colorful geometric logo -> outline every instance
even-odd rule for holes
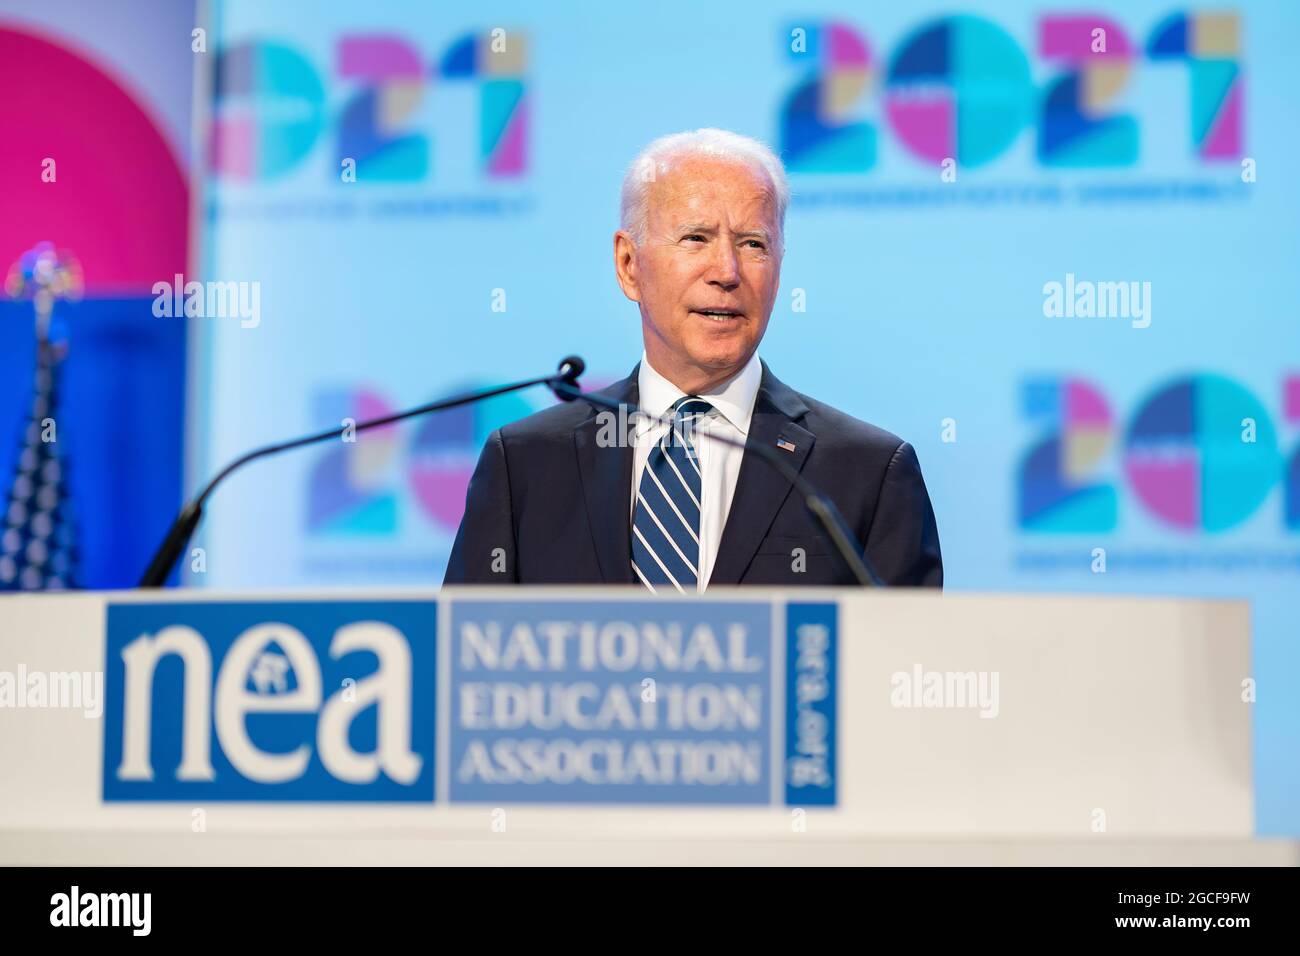
[[[368,84],[344,105],[339,122],[337,156],[340,165],[350,159],[355,161],[357,179],[364,181],[424,179],[428,168],[428,145],[425,136],[401,133],[406,122],[422,101],[426,83],[419,55],[405,41],[389,36],[344,37],[337,47],[337,72],[340,77]]]
[[[330,176],[337,182],[416,182],[430,175],[430,136],[411,128],[428,91],[438,82],[477,82],[480,102],[477,150],[481,170],[491,178],[518,177],[526,172],[530,103],[525,84],[528,38],[521,33],[497,29],[481,34],[469,33],[455,40],[436,64],[427,66],[419,51],[403,38],[383,33],[342,36],[336,47],[333,77],[357,86],[339,111],[334,146],[335,164]],[[212,171],[225,178],[248,181],[270,179],[292,170],[311,154],[325,126],[326,89],[316,68],[297,51],[275,42],[246,41],[221,51],[217,56],[210,158]]]
[[[454,533],[462,519],[469,482],[485,442],[494,430],[535,412],[538,408],[522,395],[508,394],[434,413],[411,426],[390,425],[355,433],[355,442],[338,442],[327,448],[313,465],[308,479],[306,527],[310,533],[334,536],[391,536],[401,528],[404,512],[403,477],[415,510],[444,532]],[[375,390],[363,388],[325,392],[312,408],[315,420],[325,423],[356,422],[392,414],[396,409]],[[473,384],[449,391],[445,397],[463,394],[483,386]]]
[[[788,34],[792,40],[787,49],[790,60],[813,66],[812,75],[797,85],[781,110],[781,143],[787,169],[797,172],[846,172],[867,170],[874,165],[876,157],[876,130],[868,123],[851,120],[853,106],[866,94],[874,77],[871,53],[865,41],[850,27],[842,23],[830,22],[820,26],[792,28]]]
[[[1242,124],[1244,89],[1240,65],[1241,47],[1239,18],[1231,13],[1209,14],[1173,14],[1156,28],[1148,45],[1148,54],[1152,60],[1186,61],[1189,72],[1191,88],[1191,142],[1202,159],[1235,159],[1241,156],[1243,147]]]
[[[1125,442],[1124,468],[1131,487],[1150,512],[1178,529],[1217,532],[1236,526],[1254,512],[1271,490],[1278,478],[1277,438],[1267,411],[1253,394],[1227,378],[1215,375],[1198,375],[1182,378],[1158,390],[1140,406],[1131,423]],[[1243,421],[1254,422],[1253,441],[1243,441]]]
[[[276,43],[245,42],[220,51],[216,57],[210,163],[213,171],[227,178],[246,181],[276,178],[294,167],[313,147],[324,123],[324,89],[312,65],[289,47]]]
[[[307,529],[313,533],[351,535],[385,535],[394,533],[397,526],[397,499],[392,489],[397,458],[401,449],[401,437],[396,425],[388,425],[354,434],[355,442],[337,442],[327,449],[312,468],[309,479]],[[394,410],[382,397],[369,390],[362,389],[354,392],[336,391],[319,396],[313,410],[314,420],[333,423],[358,422],[392,414]]]
[[[963,166],[978,166],[996,157],[1018,136],[1029,118],[1033,89],[1027,59],[1012,37],[990,21],[971,16],[952,16],[933,23],[906,39],[891,61],[887,75],[886,113],[899,139],[916,155],[937,162],[953,157]]]
[[[934,164],[951,158],[967,168],[989,163],[1009,148],[1027,125],[1035,129],[1039,162],[1052,167],[1118,167],[1136,164],[1139,154],[1139,126],[1134,116],[1107,112],[1116,107],[1142,60],[1186,63],[1190,76],[1191,141],[1200,159],[1237,159],[1243,152],[1243,97],[1241,27],[1237,14],[1178,14],[1160,21],[1144,46],[1134,42],[1114,19],[1094,14],[1048,14],[1039,21],[1037,52],[1042,61],[1062,67],[1040,87],[1033,81],[1027,57],[1014,38],[993,22],[964,14],[930,19],[903,38],[888,62],[883,84],[873,83],[880,68],[865,35],[842,21],[791,28],[783,37],[791,62],[809,68],[782,102],[779,118],[780,147],[791,172],[850,173],[870,170],[877,157],[877,129],[862,117],[870,98],[880,93],[885,117],[894,135],[911,154]]]
[[[455,532],[462,518],[470,479],[484,444],[493,431],[536,410],[528,400],[517,394],[507,394],[433,415],[420,424],[411,442],[407,471],[408,484],[422,512],[444,531]]]
[[[1039,532],[1058,533],[1113,530],[1117,522],[1117,496],[1113,486],[1096,482],[1093,475],[1114,439],[1114,417],[1104,396],[1090,385],[1076,379],[1029,382],[1023,394],[1024,415],[1049,427],[1049,434],[1031,449],[1020,468],[1019,524],[1023,529]]]
[[[1052,533],[1107,532],[1117,527],[1117,482],[1105,479],[1117,470],[1148,514],[1180,531],[1218,533],[1237,526],[1256,512],[1281,477],[1284,484],[1284,521],[1287,528],[1300,529],[1300,447],[1292,453],[1284,469],[1277,434],[1267,409],[1252,392],[1224,376],[1204,373],[1182,376],[1162,386],[1139,403],[1130,420],[1116,467],[1104,467],[1116,433],[1115,419],[1101,391],[1075,378],[1029,382],[1024,390],[1024,415],[1047,426],[1048,432],[1037,440],[1021,463],[1018,490],[1018,524],[1026,531]],[[1283,410],[1286,421],[1300,423],[1300,376],[1284,382]]]
[[[483,167],[490,175],[500,177],[520,175],[526,171],[526,146],[528,138],[530,107],[523,80],[526,66],[527,37],[515,32],[506,43],[499,30],[481,36],[467,35],[451,46],[440,63],[440,75],[449,80],[480,80],[480,112],[479,151]]]
[[[1131,77],[1136,51],[1120,25],[1101,16],[1047,16],[1040,23],[1039,54],[1046,60],[1065,63],[1071,70],[1049,84],[1043,102],[1043,110],[1038,133],[1038,156],[1045,165],[1075,167],[1134,164],[1138,155],[1138,126],[1131,116],[1104,116],[1104,108],[1119,95]]]

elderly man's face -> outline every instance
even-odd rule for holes
[[[654,368],[689,394],[706,390],[738,372],[754,353],[765,332],[778,288],[781,257],[776,198],[764,173],[734,160],[687,156],[677,160],[650,186],[645,239],[637,246],[625,232],[615,234],[615,258],[619,282],[627,296],[640,304],[647,357]]]

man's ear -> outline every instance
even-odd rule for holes
[[[614,233],[614,261],[617,280],[625,296],[630,300],[636,302],[640,302],[639,278],[636,265],[636,248],[631,236],[625,231],[621,230]]]

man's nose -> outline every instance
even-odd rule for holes
[[[730,243],[723,241],[717,241],[709,265],[709,271],[706,278],[709,283],[717,286],[726,291],[730,291],[737,287],[740,279],[736,252]]]

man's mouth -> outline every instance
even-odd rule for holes
[[[725,308],[721,309],[695,309],[691,310],[693,314],[696,314],[716,322],[728,322],[743,317],[743,313],[738,310]]]

